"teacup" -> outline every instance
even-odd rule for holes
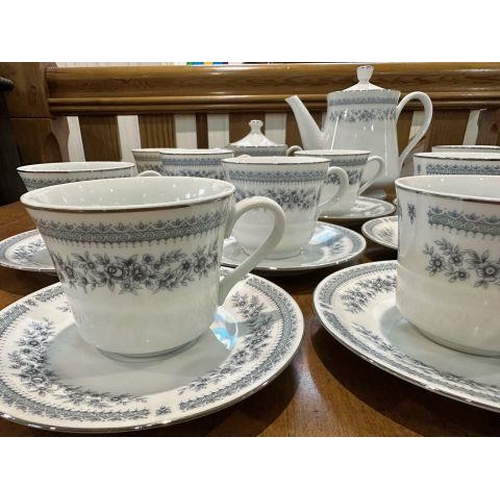
[[[160,172],[161,166],[160,151],[162,151],[162,148],[138,148],[131,150],[133,156],[136,163],[137,169],[139,173],[147,170]]]
[[[161,149],[160,154],[161,165],[160,170],[161,174],[167,176],[183,176],[202,177],[225,180],[225,175],[221,164],[221,160],[227,158],[231,158],[235,155],[232,150],[215,148],[211,149],[192,149],[175,148],[171,149]]]
[[[461,152],[482,153],[495,152],[500,153],[500,146],[490,145],[436,145],[432,147],[432,152],[463,153]]]
[[[287,224],[283,239],[267,258],[276,259],[291,257],[300,253],[309,242],[314,232],[320,208],[329,201],[335,193],[321,194],[328,175],[338,173],[340,180],[340,191],[348,187],[348,179],[345,171],[337,167],[329,167],[330,160],[319,158],[284,156],[258,157],[240,156],[222,161],[228,180],[236,186],[236,200],[242,199],[257,195],[269,197],[278,203],[285,212]],[[271,215],[261,210],[245,216],[235,225],[232,234],[247,254],[259,245],[272,231]]]
[[[418,153],[413,156],[414,168],[414,175],[500,175],[500,152],[496,153],[462,152],[428,152],[426,153]]]
[[[25,185],[28,191],[44,187],[60,184],[76,182],[87,180],[128,177],[134,176],[138,173],[134,163],[126,162],[89,161],[87,162],[65,162],[37,164],[20,166],[17,170]]]
[[[379,173],[383,169],[385,164],[383,159],[379,156],[375,155],[371,155],[369,151],[331,149],[333,150],[304,150],[295,152],[295,156],[306,156],[328,158],[331,166],[341,167],[347,173],[349,184],[347,188],[342,192],[338,191],[331,201],[323,206],[321,210],[321,215],[341,215],[349,212],[355,204],[357,197],[361,195],[366,189],[372,185]],[[339,176],[333,171],[328,177],[326,182],[327,186],[339,184]],[[368,171],[367,164],[374,160],[378,165],[375,169],[371,168]]]
[[[280,240],[284,232],[285,215],[274,201],[260,197],[233,204],[234,186],[228,182],[210,179],[161,177],[98,180],[54,186],[25,193],[20,199],[34,220],[49,250],[57,273],[70,304],[79,333],[90,344],[107,354],[140,357],[147,357],[171,351],[193,341],[209,328],[218,305],[222,304],[229,290],[251,270]],[[237,219],[251,209],[268,210],[274,217],[273,232],[259,248],[229,275],[220,280],[220,266],[223,241]]]
[[[500,355],[500,176],[436,176],[403,177],[395,181],[400,210],[398,226],[399,232],[398,269],[396,302],[401,314],[419,329],[424,335],[441,344],[467,353],[495,356]]]

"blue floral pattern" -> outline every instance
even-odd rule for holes
[[[277,202],[284,210],[294,210],[301,211],[310,210],[318,206],[320,191],[319,189],[311,189],[299,188],[295,189],[277,188],[268,188],[256,191],[251,189],[245,190],[237,188],[235,196],[236,200],[237,201],[257,195],[267,197]]]
[[[161,157],[161,173],[166,176],[184,176],[210,178],[222,180],[226,179],[221,162],[221,158],[232,157],[232,154],[227,154],[220,157],[210,158],[175,158],[167,155]]]
[[[200,280],[208,275],[208,271],[217,270],[220,264],[216,238],[211,244],[199,248],[189,256],[179,249],[163,253],[159,256],[154,256],[146,253],[141,255],[135,254],[127,258],[102,254],[91,254],[87,251],[82,255],[74,253],[64,259],[57,253],[52,254],[55,267],[61,282],[73,288],[81,288],[86,293],[101,287],[107,287],[110,291],[137,294],[139,290],[146,289],[153,293],[166,290],[170,291],[187,285],[196,279]]]
[[[222,380],[229,375],[235,374],[254,360],[261,356],[263,349],[267,347],[273,326],[277,318],[268,310],[266,310],[266,305],[255,295],[249,296],[249,294],[236,292],[231,299],[233,307],[243,316],[243,322],[249,329],[252,333],[252,335],[244,337],[243,342],[236,353],[231,358],[216,369],[211,371],[195,380],[190,384],[179,389],[177,393],[182,394],[188,389],[197,392],[205,389],[209,386],[217,385]]]
[[[381,293],[392,293],[396,287],[396,276],[390,273],[374,278],[370,278],[360,281],[355,287],[344,293],[340,294],[340,298],[345,308],[350,312],[356,314],[361,313],[376,296]]]
[[[461,212],[454,210],[447,210],[441,207],[430,207],[427,214],[429,224],[432,225],[446,227],[459,231],[469,232],[474,234],[478,234],[494,236],[500,236],[500,217],[496,216],[490,216]]]
[[[18,347],[8,354],[11,369],[21,383],[28,392],[42,398],[50,396],[60,401],[64,404],[70,404],[77,407],[88,407],[98,410],[104,410],[111,407],[122,406],[126,407],[130,402],[145,402],[144,398],[136,397],[126,394],[112,394],[98,392],[62,383],[60,377],[50,366],[47,359],[47,348],[55,333],[54,323],[46,319],[41,321],[30,321],[19,340],[15,343]]]
[[[412,354],[400,348],[401,342],[394,342],[395,337],[387,335],[389,326],[383,326],[380,318],[395,308],[395,293],[391,292],[392,300],[386,301],[382,293],[372,301],[365,313],[354,322],[348,313],[338,307],[334,307],[340,294],[347,288],[355,287],[360,281],[391,273],[396,277],[397,261],[387,261],[372,264],[352,267],[339,273],[334,273],[318,286],[318,300],[314,301],[321,321],[327,330],[339,341],[375,365],[417,385],[462,401],[498,411],[500,398],[500,385],[485,382],[482,377],[476,378],[469,376],[465,376],[439,368],[439,364],[435,362],[426,363],[418,359],[419,353]],[[465,355],[464,363],[471,362],[470,356]],[[397,333],[406,334],[401,328]],[[397,319],[390,325],[395,327]]]
[[[152,222],[126,223],[113,224],[109,223],[74,223],[60,222],[41,219],[37,219],[37,226],[43,235],[62,241],[69,241],[76,244],[81,243],[103,243],[110,244],[154,242],[202,234],[218,228],[226,222],[227,210],[218,209],[199,216],[193,216],[171,220],[159,220]]]
[[[447,277],[449,282],[452,283],[459,281],[466,282],[464,281],[474,280],[474,287],[480,287],[487,288],[491,285],[500,286],[500,259],[496,260],[490,258],[490,254],[489,250],[484,251],[480,256],[475,250],[463,249],[458,246],[451,243],[444,238],[434,242],[438,250],[426,243],[423,253],[428,256],[428,261],[426,269],[431,277],[437,274],[442,274]]]
[[[346,175],[347,173],[349,185],[353,185],[357,184],[361,182],[362,176],[362,170],[354,170],[350,169],[346,171]],[[340,178],[337,173],[332,173],[334,174],[329,175],[325,184],[329,184],[340,185]]]
[[[321,169],[297,170],[288,170],[284,176],[282,171],[275,171],[239,170],[232,165],[227,174],[231,180],[260,183],[279,182],[286,183],[317,182],[325,179],[326,174],[325,170]]]
[[[88,175],[84,176],[59,177],[48,177],[38,178],[25,176],[21,175],[24,184],[28,190],[32,190],[55,185],[84,181],[99,177],[93,177]],[[111,175],[107,175],[103,178],[113,177],[114,178],[120,178],[131,177],[134,171],[130,166],[123,170],[113,170]]]
[[[495,175],[500,175],[500,166],[496,165],[479,165],[474,163],[472,164],[429,164],[425,165],[425,173],[428,175]]]
[[[415,204],[412,203],[408,203],[407,207],[407,211],[410,221],[410,222],[413,226],[414,221],[416,217],[416,208]]]
[[[210,380],[205,384],[202,377],[181,391],[177,389],[158,389],[135,396],[107,389],[90,389],[83,384],[67,384],[68,373],[60,374],[56,365],[52,365],[51,346],[72,320],[68,311],[66,298],[59,283],[42,290],[14,304],[0,314],[0,357],[4,363],[0,375],[0,414],[9,415],[11,420],[53,430],[87,432],[102,432],[131,430],[169,424],[201,416],[227,406],[255,392],[278,374],[288,364],[299,347],[303,334],[303,320],[298,306],[285,292],[266,280],[249,275],[236,291],[230,293],[226,309],[229,317],[236,315],[237,324],[245,326],[223,363],[213,371]],[[249,360],[249,364],[239,363],[243,359]],[[221,274],[225,275],[230,271],[222,269]]]
[[[383,121],[389,119],[394,119],[395,115],[394,108],[389,108],[358,109],[340,110],[330,111],[328,117],[329,121],[343,120],[347,122],[362,122]]]

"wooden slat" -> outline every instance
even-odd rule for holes
[[[196,124],[197,140],[197,144],[198,148],[208,148],[208,134],[207,115],[204,113],[196,113]]]
[[[470,112],[467,110],[434,110],[431,125],[426,137],[426,145],[429,151],[434,145],[455,144],[463,144],[464,135],[466,130]]]
[[[0,94],[0,203],[1,205],[18,200],[20,195],[26,191],[22,181],[16,169],[20,166],[20,160],[18,150],[16,146],[12,125],[7,111],[4,96],[4,89],[0,89]]]
[[[231,113],[229,116],[229,138],[231,143],[239,140],[246,136],[250,131],[249,121],[253,120],[261,120],[263,123],[261,130],[265,135],[265,112],[257,112],[237,113]]]
[[[56,120],[48,118],[11,118],[12,127],[16,140],[16,144],[19,152],[20,160],[22,165],[41,163],[65,161],[69,161],[68,144],[68,138],[69,132],[66,118],[61,117]]]
[[[146,148],[153,148],[157,147],[162,148],[176,147],[175,130],[175,125],[174,116],[170,114],[167,115],[162,114],[158,115],[138,115],[141,143],[141,147]]]
[[[79,120],[82,139],[86,161],[121,161],[121,151],[119,138],[118,125],[116,116],[80,116]]]
[[[294,145],[303,146],[298,127],[295,117],[292,112],[287,113],[286,132],[286,143],[289,147]],[[320,128],[322,125],[322,111],[317,111],[315,112],[311,112],[312,117]]]
[[[324,63],[260,65],[194,66],[135,66],[79,68],[75,67],[47,68],[46,73],[50,111],[57,114],[82,114],[105,113],[112,114],[174,112],[284,111],[289,109],[284,97],[298,93],[310,110],[324,110],[327,92],[349,88],[356,80],[356,64],[330,64]],[[500,107],[500,63],[375,63],[373,83],[386,88],[398,89],[404,94],[417,90],[425,92],[432,98],[435,107],[466,109],[485,107]],[[409,103],[410,109],[417,109],[417,103]]]
[[[478,134],[476,144],[491,145],[500,145],[500,110],[485,110],[481,111],[478,121]]]

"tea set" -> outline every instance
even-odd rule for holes
[[[56,273],[60,282],[23,298],[0,313],[2,343],[0,349],[0,412],[19,422],[63,431],[112,432],[170,424],[205,414],[234,403],[269,383],[291,360],[301,344],[304,327],[301,309],[285,290],[250,270],[269,276],[303,273],[354,262],[324,278],[314,290],[313,305],[322,324],[336,339],[376,365],[414,383],[468,403],[500,411],[499,369],[500,325],[500,147],[444,145],[414,156],[414,176],[400,178],[401,164],[431,125],[432,103],[427,94],[412,91],[399,101],[400,93],[370,84],[373,67],[361,66],[357,73],[359,83],[345,90],[328,93],[325,125],[321,131],[297,96],[287,98],[299,126],[303,147],[275,143],[264,136],[260,119],[250,121],[250,134],[222,149],[145,148],[132,150],[136,163],[116,162],[57,163],[19,167],[19,172],[28,190],[20,199],[38,228],[0,242],[0,265],[16,269]],[[423,125],[398,157],[396,122],[407,102],[417,98],[424,106]],[[356,264],[367,243],[362,235],[378,244],[397,251],[397,261]],[[398,205],[364,195],[369,189],[395,185]],[[72,377],[60,377],[54,365]],[[362,224],[361,233],[346,226]]]

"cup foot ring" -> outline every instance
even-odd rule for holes
[[[181,353],[189,349],[198,341],[199,337],[198,337],[190,341],[174,348],[162,351],[142,354],[124,354],[116,353],[97,348],[97,350],[105,356],[113,360],[125,362],[140,363],[163,360]]]

